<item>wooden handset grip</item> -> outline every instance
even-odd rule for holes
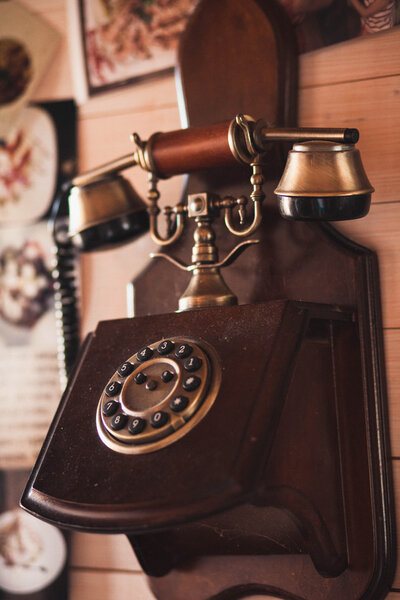
[[[266,152],[270,147],[271,142],[282,141],[290,142],[315,139],[347,144],[355,144],[358,139],[358,130],[354,129],[298,128],[278,128],[270,127],[264,120],[254,121],[250,116],[238,115],[235,119],[211,125],[204,126],[153,134],[145,145],[146,164],[145,168],[164,178],[179,174],[188,173],[205,169],[234,166],[239,162],[251,164],[259,154]]]
[[[230,121],[220,123],[201,127],[197,127],[156,134],[149,140],[151,146],[150,150],[154,169],[160,177],[169,177],[173,175],[187,173],[203,169],[224,167],[238,164],[229,146],[228,135]]]

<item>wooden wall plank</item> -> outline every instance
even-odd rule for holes
[[[119,600],[155,600],[154,596],[149,589],[145,576],[138,573],[112,572],[81,569],[71,569],[70,580],[70,591],[69,600],[105,600],[113,598]]]
[[[83,570],[73,570],[71,574],[71,585],[70,600],[103,600],[110,598],[114,598],[118,600],[155,600],[155,597],[150,590],[144,575],[124,573],[98,572]],[[252,595],[250,600],[281,600],[274,596],[256,595]],[[395,595],[391,600],[398,600],[399,596]]]
[[[133,152],[134,146],[130,138],[131,132],[136,132],[145,140],[156,131],[168,131],[180,128],[179,115],[177,105],[160,108],[156,113],[145,110],[111,115],[106,118],[100,116],[80,119],[78,133],[78,156],[79,168],[81,172],[102,164],[119,156]],[[158,183],[161,194],[160,205],[167,204],[175,205],[179,200],[182,187],[183,178],[179,176]],[[142,168],[137,167],[124,171],[124,177],[130,180],[139,194],[145,197],[147,190],[148,175]]]
[[[90,254],[82,254],[81,259],[81,276],[82,284],[81,288],[82,302],[82,335],[85,336],[89,332],[94,330],[99,320],[122,318],[128,317],[126,289],[127,283],[134,279],[147,264],[151,260],[148,255],[156,250],[155,245],[148,234],[140,239],[118,248],[101,251]]]
[[[140,112],[152,112],[156,123],[158,116],[158,110],[168,107],[176,108],[177,99],[174,78],[172,74],[166,74],[156,79],[152,78],[143,81],[136,85],[115,90],[111,90],[107,93],[92,97],[80,107],[80,118],[101,117],[107,118],[112,115],[117,114]]]
[[[361,80],[400,74],[400,27],[396,27],[391,30],[370,36],[364,36],[301,55],[300,60],[300,87],[313,87],[348,81]]]
[[[71,535],[70,556],[70,566],[91,569],[120,570],[136,572],[140,572],[141,568],[131,547],[125,535],[110,535],[79,533],[75,532]]]
[[[320,87],[301,89],[299,108],[299,120],[301,125],[318,126],[357,127],[360,131],[360,141],[357,145],[361,152],[365,169],[376,191],[373,197],[373,202],[400,201],[400,171],[398,167],[398,158],[400,151],[400,129],[394,125],[400,110],[400,75],[386,78],[364,81]]]
[[[344,222],[336,224],[337,228],[355,241],[377,252],[379,261],[380,271],[383,317],[384,328],[400,328],[400,238],[399,234],[400,228],[400,203],[389,203],[372,205],[370,212],[365,218],[359,220]]]
[[[133,148],[130,136],[133,131],[137,131],[144,140],[156,131],[167,131],[179,128],[180,124],[177,105],[162,108],[155,113],[145,110],[137,112],[133,110],[126,113],[109,115],[106,119],[103,115],[79,118],[78,150],[79,154],[79,166],[82,171],[96,166],[105,161],[113,159],[120,155],[132,152]],[[137,169],[137,174],[140,174],[141,169]],[[146,181],[145,173],[142,180]]]
[[[93,330],[99,320],[127,317],[126,300],[126,284],[134,278],[147,264],[150,252],[155,250],[155,245],[150,239],[148,235],[130,244],[115,249],[98,252],[88,255],[82,255],[81,261],[82,297],[82,323],[84,332]],[[79,163],[81,171],[94,167],[118,156],[132,152],[133,146],[129,135],[136,130],[145,139],[155,131],[166,131],[180,127],[177,105],[161,109],[155,113],[150,111],[115,114],[105,119],[100,117],[81,118],[79,125]],[[169,180],[160,182],[161,198],[160,205],[170,204],[175,205],[180,197],[183,184],[183,177],[175,177]],[[147,174],[139,168],[133,168],[123,173],[130,180],[139,194],[145,197],[147,189]]]

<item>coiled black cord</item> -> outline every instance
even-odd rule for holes
[[[80,344],[80,318],[77,251],[73,245],[68,235],[68,221],[66,205],[71,183],[66,181],[54,201],[49,224],[51,229],[54,244],[52,248],[52,274],[54,289],[54,302],[56,321],[57,345],[57,354],[60,376],[60,383],[64,390],[70,373],[78,352]]]

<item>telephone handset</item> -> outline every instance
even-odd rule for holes
[[[171,339],[163,339],[146,345],[122,363],[109,380],[105,387],[98,404],[96,420],[97,429],[100,439],[111,449],[124,454],[147,453],[169,445],[185,435],[207,413],[216,397],[221,376],[219,362],[214,350],[208,346],[208,353],[197,343],[190,339],[175,336]]]

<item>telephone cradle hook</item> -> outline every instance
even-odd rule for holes
[[[179,300],[179,308],[178,312],[194,309],[199,309],[207,306],[217,306],[236,305],[238,302],[237,297],[230,289],[225,282],[220,272],[221,269],[230,265],[249,247],[259,243],[260,240],[246,240],[236,245],[222,261],[196,264],[186,265],[181,261],[166,254],[162,253],[151,253],[150,258],[161,258],[165,259],[178,268],[187,272],[191,272],[192,276],[188,286]]]

